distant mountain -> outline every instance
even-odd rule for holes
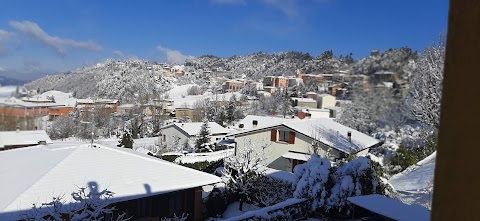
[[[28,82],[24,81],[7,77],[3,76],[0,76],[0,86],[13,86],[22,85],[26,83]]]

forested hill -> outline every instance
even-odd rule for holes
[[[29,83],[25,86],[29,89],[40,90],[40,92],[55,90],[66,92],[73,92],[75,96],[81,98],[94,97],[118,99],[124,102],[136,101],[140,97],[158,94],[159,92],[167,90],[171,88],[173,79],[164,77],[162,74],[154,73],[146,68],[152,65],[145,61],[136,60],[116,61],[110,59],[106,61],[92,66],[82,68],[75,71],[54,75],[44,77]]]
[[[240,56],[235,56],[228,58],[222,58],[210,55],[202,56],[187,60],[184,64],[186,72],[201,72],[208,71],[225,73],[232,78],[246,77],[248,79],[257,80],[269,75],[277,75],[290,76],[295,74],[297,70],[310,74],[327,73],[340,70],[349,71],[355,74],[365,74],[369,75],[381,70],[397,72],[401,76],[408,77],[415,67],[415,61],[418,57],[417,53],[408,48],[390,49],[383,52],[375,52],[371,55],[355,61],[351,55],[334,55],[332,51],[326,51],[314,57],[307,53],[297,52],[267,53],[261,52]],[[71,72],[48,76],[34,81],[26,85],[29,89],[44,91],[55,90],[75,93],[77,97],[89,97],[96,96],[120,99],[124,102],[132,101],[140,96],[149,95],[168,89],[172,85],[173,79],[167,78],[160,74],[154,73],[147,68],[154,63],[137,60],[116,61],[109,59],[104,62],[91,66],[82,68]]]

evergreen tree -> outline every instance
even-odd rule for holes
[[[234,94],[229,101],[227,106],[226,113],[226,121],[227,123],[231,123],[235,120],[236,104],[236,99]]]
[[[224,109],[219,109],[217,113],[217,114],[214,119],[215,119],[215,122],[222,126],[224,126],[224,124],[226,120],[226,115]]]
[[[134,141],[129,131],[125,130],[123,136],[122,134],[122,138],[119,142],[118,147],[122,147],[133,149],[133,145]]]
[[[196,140],[195,145],[196,152],[207,152],[212,151],[210,141],[210,132],[208,128],[208,124],[209,122],[207,118],[204,118],[203,123],[201,127],[200,131]]]

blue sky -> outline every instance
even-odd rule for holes
[[[314,0],[194,0],[156,1],[152,0],[138,1],[110,1],[18,0],[16,1],[2,1],[0,8],[0,75],[23,79],[37,78],[48,73],[70,70],[102,61],[108,58],[120,59],[135,58],[164,62],[178,62],[188,57],[209,54],[225,57],[247,54],[260,51],[277,52],[296,50],[309,53],[315,56],[326,50],[333,50],[336,55],[352,52],[356,58],[368,55],[373,48],[382,50],[407,46],[420,51],[446,30],[447,24],[448,4],[447,0]]]

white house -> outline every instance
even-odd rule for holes
[[[333,96],[329,94],[320,94],[318,95],[317,96],[317,108],[322,109],[323,109],[327,107],[335,107],[336,105],[336,98]]]
[[[189,145],[192,146],[195,139],[199,133],[201,129],[203,122],[195,122],[193,123],[175,123],[165,126],[161,130],[162,141],[168,143],[178,142],[180,144],[184,144],[185,142],[189,142]],[[208,126],[210,133],[211,142],[216,142],[224,139],[228,132],[230,131],[215,122],[209,122]]]
[[[257,117],[257,126],[250,129],[241,130],[228,136],[232,140],[236,143],[236,153],[240,152],[247,145],[254,143],[258,151],[262,151],[265,158],[263,163],[270,168],[287,171],[292,171],[295,166],[307,160],[311,153],[315,152],[320,156],[335,161],[353,154],[358,155],[364,155],[368,153],[369,149],[380,145],[380,141],[353,129],[335,122],[329,118],[324,118],[305,120],[292,119],[272,121],[270,118]],[[312,144],[314,140],[318,142],[318,150],[313,150]],[[244,122],[244,127],[249,127]]]
[[[30,131],[4,131],[0,132],[0,151],[3,150],[18,148],[31,146],[35,146],[41,144],[51,144],[52,142],[50,138],[44,130],[32,130]]]
[[[201,220],[201,214],[202,186],[220,182],[220,178],[215,176],[165,161],[125,148],[107,147],[95,144],[93,148],[88,144],[78,146],[68,147],[52,147],[48,146],[32,147],[4,151],[0,151],[0,176],[2,180],[0,184],[0,220],[24,220],[30,215],[34,202],[38,207],[42,203],[51,202],[53,197],[63,196],[64,207],[60,208],[61,212],[65,213],[78,208],[71,194],[79,191],[79,188],[86,188],[86,193],[100,191],[107,189],[115,193],[109,202],[120,211],[127,213],[127,217],[133,216],[133,220],[156,220],[176,214],[188,213],[191,220]]]

